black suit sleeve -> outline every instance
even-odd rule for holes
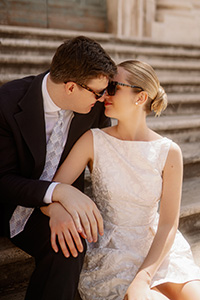
[[[34,178],[33,170],[34,168],[34,163],[33,159],[30,154],[25,147],[22,147],[23,141],[21,143],[17,143],[13,131],[10,124],[8,124],[8,120],[5,120],[2,113],[0,111],[0,203],[8,204],[12,206],[20,205],[28,207],[39,207],[44,205],[43,198],[50,183],[51,182],[46,181],[42,181],[38,180],[39,176]]]

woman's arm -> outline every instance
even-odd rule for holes
[[[135,293],[135,287],[144,283],[149,286],[152,278],[163,261],[165,257],[169,251],[173,243],[178,226],[182,187],[183,167],[182,154],[179,146],[174,143],[172,143],[163,172],[163,181],[162,194],[160,206],[160,214],[158,228],[154,238],[153,242],[149,251],[135,278],[127,291],[127,295]],[[138,299],[130,296],[131,297],[126,299]]]
[[[57,185],[53,193],[52,198],[53,202],[60,202],[65,209],[69,212],[73,219],[79,232],[83,232],[83,228],[89,242],[97,241],[97,232],[103,235],[103,221],[99,211],[93,201],[89,197],[78,190],[71,185],[83,171],[88,163],[90,170],[92,170],[93,156],[94,156],[93,149],[93,136],[91,131],[88,131],[78,140],[70,152],[68,156],[55,175],[54,180],[65,184],[61,184]]]
[[[102,236],[103,232],[103,220],[101,215],[94,202],[87,196],[71,185],[82,172],[88,163],[90,164],[90,169],[92,169],[93,155],[93,139],[92,132],[88,131],[78,140],[70,152],[66,159],[57,172],[54,178],[54,181],[62,182],[56,186],[53,192],[52,199],[53,202],[59,202],[71,216],[78,232],[90,242],[97,241],[98,231]],[[52,215],[53,206],[45,207],[41,210],[48,216]],[[53,237],[52,245],[54,245],[54,250],[56,250],[55,244],[55,240],[56,234],[54,234]],[[80,240],[75,240],[76,245],[79,251],[77,244]],[[59,230],[57,225],[56,231],[58,235]],[[63,216],[63,212],[59,208],[59,211]],[[55,232],[54,227],[51,231]]]
[[[65,160],[56,173],[53,180],[57,181],[62,183],[71,184],[75,181],[85,168],[88,163],[91,168],[92,166],[94,154],[93,151],[93,136],[91,130],[89,130],[79,138],[79,139],[75,144]]]

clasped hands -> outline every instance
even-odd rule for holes
[[[77,189],[70,185],[64,184],[58,184],[55,188],[53,193],[52,198],[53,203],[46,207],[41,208],[42,212],[50,217],[50,221],[49,221],[51,232],[51,245],[55,252],[58,252],[57,240],[65,257],[69,257],[71,252],[72,256],[76,257],[78,254],[77,250],[82,253],[83,247],[80,235],[84,238],[88,240],[88,242],[96,242],[98,237],[98,233],[103,236],[103,220],[101,215],[98,209],[93,201],[87,196],[81,192]]]

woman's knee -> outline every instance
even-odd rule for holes
[[[191,281],[184,283],[179,284],[177,283],[170,283],[170,282],[162,284],[156,287],[156,289],[162,293],[170,299],[177,300],[199,300],[200,298],[200,280],[193,280],[195,281]],[[192,299],[191,297],[192,294]]]
[[[190,281],[186,283],[183,285],[181,290],[180,297],[177,299],[189,300],[199,300],[200,298],[200,280],[193,280],[195,281]]]

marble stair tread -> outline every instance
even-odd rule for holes
[[[183,61],[182,56],[185,58],[186,54],[185,52],[178,49],[174,49],[173,54],[172,52],[170,58],[166,59],[169,55],[169,51],[163,52],[163,48],[152,48],[150,45],[148,48],[131,45],[129,51],[132,57],[136,55],[138,59],[145,60],[152,65],[155,69],[169,69],[171,70],[175,68],[182,70],[199,70],[200,66],[199,60],[200,54],[200,50],[196,51],[194,56],[194,52],[187,50],[189,59],[188,61]],[[43,53],[49,52],[53,54],[56,48],[62,43],[64,39],[56,40],[47,40],[36,38],[38,39],[28,39],[6,38],[0,38],[0,43],[2,50],[2,54],[5,47],[7,53],[13,53],[13,51],[17,53],[18,49],[23,50],[23,52],[30,51],[35,52],[35,51]],[[129,54],[124,49],[120,45],[116,45],[116,40],[112,45],[102,44],[102,45],[111,55],[115,56],[116,53],[123,54]],[[152,55],[156,56],[156,59],[149,58],[147,57]],[[162,60],[164,56],[166,60]],[[125,51],[127,53],[122,53]]]
[[[0,43],[1,47],[9,47],[14,48],[14,50],[18,48],[23,48],[27,49],[29,48],[33,49],[34,48],[38,48],[49,49],[54,50],[61,44],[62,40],[59,41],[47,40],[33,39],[35,40],[30,39],[26,39],[10,38],[0,38]]]
[[[192,117],[187,115],[183,115],[161,116],[160,118],[156,118],[152,116],[147,117],[147,121],[148,125],[152,128],[152,130],[166,131],[173,130],[177,130],[193,128],[195,127],[200,128],[200,115],[197,115],[193,114]]]
[[[178,73],[176,70],[176,68],[173,73],[171,72],[170,72],[167,74],[159,74],[159,70],[158,72],[156,72],[159,78],[161,85],[178,85],[176,84],[183,85],[199,85],[200,83],[200,77],[196,75],[198,74],[191,75],[193,74],[184,73],[180,70]]]
[[[45,64],[49,64],[52,57],[53,56],[43,55],[29,55],[31,54],[18,56],[11,54],[1,54],[0,59],[0,63],[3,64],[38,64],[36,65]]]
[[[109,42],[114,38],[115,38],[119,46],[125,44],[133,46],[135,41],[139,46],[143,42],[147,47],[151,46],[153,49],[153,46],[163,46],[161,50],[169,55],[173,52],[173,48],[176,47],[179,51],[185,55],[187,52],[187,50],[192,51],[192,53],[197,54],[195,49],[200,49],[200,44],[198,41],[196,44],[192,43],[191,45],[187,43],[188,44],[184,44],[177,42],[174,46],[174,43],[159,41],[155,41],[150,38],[146,37],[142,42],[140,38],[133,38],[122,36],[117,36],[113,34],[107,33],[77,31],[75,30],[71,31],[71,30],[60,29],[46,28],[40,28],[20,26],[16,26],[0,25],[0,34],[5,33],[6,37],[11,35],[19,37],[24,36],[31,36],[29,37],[38,36],[45,37],[52,39],[54,36],[56,40],[67,36],[71,37],[79,35],[80,33],[83,35],[87,35],[91,38],[100,39]],[[168,46],[167,50],[164,46]],[[183,50],[185,47],[186,51]]]
[[[185,164],[200,162],[200,140],[199,142],[191,143],[180,143],[179,145],[182,150],[183,154],[184,165]]]
[[[23,56],[24,55],[26,56],[31,54],[32,55],[45,55],[50,58],[50,55],[53,55],[58,46],[66,39],[54,40],[53,38],[52,40],[36,38],[34,39],[29,38],[31,39],[23,38],[25,39],[17,38],[8,38],[0,37],[0,39],[1,55],[5,54],[9,55],[16,54]]]
[[[168,93],[168,98],[169,104],[189,104],[200,103],[200,93]]]
[[[28,54],[16,56],[13,52],[15,51],[16,47],[19,47],[19,45],[27,50],[28,48],[32,49],[33,48],[46,49],[54,51],[62,42],[38,41],[37,40],[33,41],[22,41],[22,43],[16,42],[16,45],[12,39],[9,46],[9,47],[13,47],[13,51],[9,54],[1,54],[0,58],[0,62],[3,63],[9,62],[12,63],[16,63],[33,61],[37,61],[37,58],[43,62],[51,60],[52,55],[46,54],[42,55],[34,54],[34,51],[32,55]],[[195,61],[178,61],[170,60],[172,61],[164,60],[164,62],[162,57],[160,60],[151,60],[147,56],[146,61],[150,64],[156,69],[161,69],[165,71],[169,69],[172,70],[180,70],[180,79],[182,78],[194,77],[187,74],[185,76],[182,76],[182,70],[190,71],[195,70],[199,71],[200,65],[199,59]],[[1,46],[5,46],[5,41],[2,39],[0,39]],[[167,75],[163,74],[161,79],[166,81]],[[191,78],[190,80],[189,82],[191,82]]]
[[[17,262],[22,261],[26,259],[30,259],[32,257],[23,251],[16,247],[10,242],[8,238],[4,237],[0,237],[0,267],[7,264],[11,264]]]
[[[26,38],[30,37],[32,39],[33,37],[51,39],[58,40],[62,38],[63,39],[75,37],[78,35],[86,35],[91,38],[96,39],[98,39],[104,41],[110,41],[111,38],[114,37],[112,34],[106,33],[77,31],[75,30],[71,31],[71,30],[58,29],[48,28],[38,28],[32,27],[16,26],[4,25],[0,25],[0,35],[8,37],[12,36],[17,38],[21,37]]]
[[[180,214],[180,218],[191,216],[195,214],[200,214],[200,177],[192,177],[184,180],[183,182],[182,197]]]
[[[12,287],[5,289],[3,290],[5,291],[0,292],[0,299],[3,300],[24,300],[25,294],[27,287],[28,284],[27,281],[16,285],[15,285]]]
[[[171,44],[162,42],[152,41],[152,39],[146,38],[142,41],[136,38],[128,39],[122,37],[118,37],[112,34],[106,33],[84,32],[59,29],[31,28],[32,27],[12,26],[0,25],[1,46],[28,47],[40,47],[42,44],[44,48],[56,48],[60,42],[68,38],[74,37],[78,35],[85,35],[98,41],[99,41],[108,52],[115,53],[140,55],[155,56],[157,59],[159,56],[172,57],[176,57],[183,68],[188,66],[189,62],[183,62],[182,58],[198,59],[200,56],[200,44],[192,45],[192,47],[189,45]],[[161,65],[166,61],[160,61]]]
[[[139,56],[149,56],[173,58],[179,59],[183,58],[198,59],[200,55],[200,48],[198,45],[195,49],[195,46],[193,50],[182,47],[182,48],[179,47],[175,44],[171,46],[167,46],[166,44],[164,48],[162,44],[158,45],[156,44],[152,41],[149,45],[145,43],[145,40],[139,43],[133,40],[131,44],[126,44],[122,41],[117,42],[117,38],[114,42],[105,44],[104,46],[107,51],[111,53],[116,52],[123,54],[129,55],[132,54]]]
[[[163,57],[158,60],[159,59],[154,59],[148,58],[148,63],[154,67],[155,69],[159,69],[182,70],[198,70],[199,72],[200,66],[200,62],[198,57],[196,60],[184,60],[183,62],[182,57],[180,61],[178,60],[170,59],[172,60],[163,60]]]

